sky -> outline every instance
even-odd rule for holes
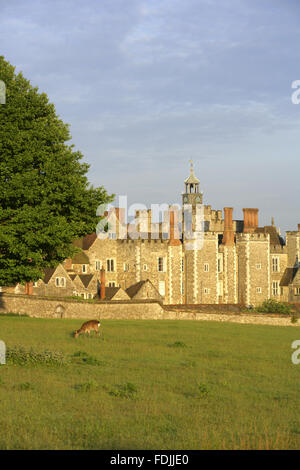
[[[234,208],[233,219],[243,219],[242,207],[259,207],[259,225],[270,225],[272,216],[283,235],[286,230],[296,230],[300,219],[299,183],[300,179],[299,139],[300,135],[300,104],[292,103],[292,83],[300,78],[300,0],[21,0],[0,0],[0,53],[42,92],[46,93],[64,122],[69,122],[73,145],[84,154],[84,161],[90,164],[89,181],[95,186],[104,186],[110,194],[115,193],[118,206],[118,195],[127,196],[129,204],[180,204],[185,179],[189,174],[189,160],[193,160],[195,173],[199,179],[204,202],[218,211],[229,205]]]

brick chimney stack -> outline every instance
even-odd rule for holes
[[[100,271],[100,299],[103,300],[105,299],[105,269],[102,267]]]
[[[222,244],[226,246],[234,246],[234,235],[232,218],[233,208],[231,207],[225,207],[224,210],[224,230]]]
[[[175,209],[171,209],[169,210],[170,220],[170,235],[169,246],[179,246],[181,245],[181,241],[179,239],[178,220],[178,211]]]
[[[244,228],[243,232],[246,233],[253,233],[258,227],[258,209],[256,208],[243,208],[244,216]]]

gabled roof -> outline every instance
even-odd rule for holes
[[[289,267],[285,269],[284,273],[280,282],[280,286],[285,287],[283,286],[287,286],[291,283],[292,283],[299,268]]]
[[[87,234],[83,239],[83,248],[84,250],[88,250],[92,245],[97,238],[97,234],[95,232],[91,234]]]
[[[81,280],[83,285],[87,288],[89,285],[89,284],[94,276],[94,274],[78,274],[78,276]]]
[[[105,287],[105,300],[111,300],[120,289],[120,287]]]
[[[56,268],[45,268],[44,273],[45,271],[45,275],[43,281],[46,285],[47,284],[56,270]]]
[[[143,281],[140,281],[126,289],[126,293],[128,294],[130,298],[134,297],[141,288],[147,281],[145,280],[141,280]]]
[[[88,234],[86,235],[82,238],[74,240],[72,244],[73,244],[73,246],[80,248],[83,250],[88,250],[97,238],[97,234],[94,232],[95,233]]]

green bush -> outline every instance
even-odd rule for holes
[[[78,351],[71,356],[71,362],[74,363],[79,364],[98,365],[103,365],[105,364],[104,361],[100,361],[96,358],[95,357],[90,355],[83,351]]]
[[[185,343],[181,341],[177,341],[172,344],[167,345],[170,347],[179,348],[185,348],[187,347]]]
[[[52,365],[62,365],[66,363],[66,360],[64,356],[61,352],[55,352],[46,350],[37,352],[32,349],[27,350],[22,347],[17,346],[15,347],[8,347],[6,353],[7,362],[15,365]]]
[[[102,387],[108,392],[108,394],[115,397],[124,398],[135,399],[138,391],[135,385],[129,382],[128,382],[124,384],[115,385],[111,386],[106,384]]]
[[[274,313],[291,314],[291,306],[287,304],[280,302],[277,301],[273,299],[269,299],[265,301],[260,305],[260,306],[256,308],[256,311],[262,313]]]

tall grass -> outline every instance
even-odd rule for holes
[[[0,317],[0,338],[6,342],[8,351],[18,351],[14,359],[10,356],[7,365],[0,366],[0,449],[286,449],[297,449],[300,445],[300,419],[298,415],[300,386],[299,377],[300,366],[291,363],[291,343],[298,338],[298,328],[209,322],[175,321],[102,321],[102,336],[80,337],[75,339],[69,334],[80,326],[81,321],[61,319],[37,319],[21,317]],[[43,360],[47,351],[50,356],[63,358],[59,366],[54,362]],[[20,355],[25,354],[26,361],[16,360]],[[39,360],[31,362],[32,355]]]

